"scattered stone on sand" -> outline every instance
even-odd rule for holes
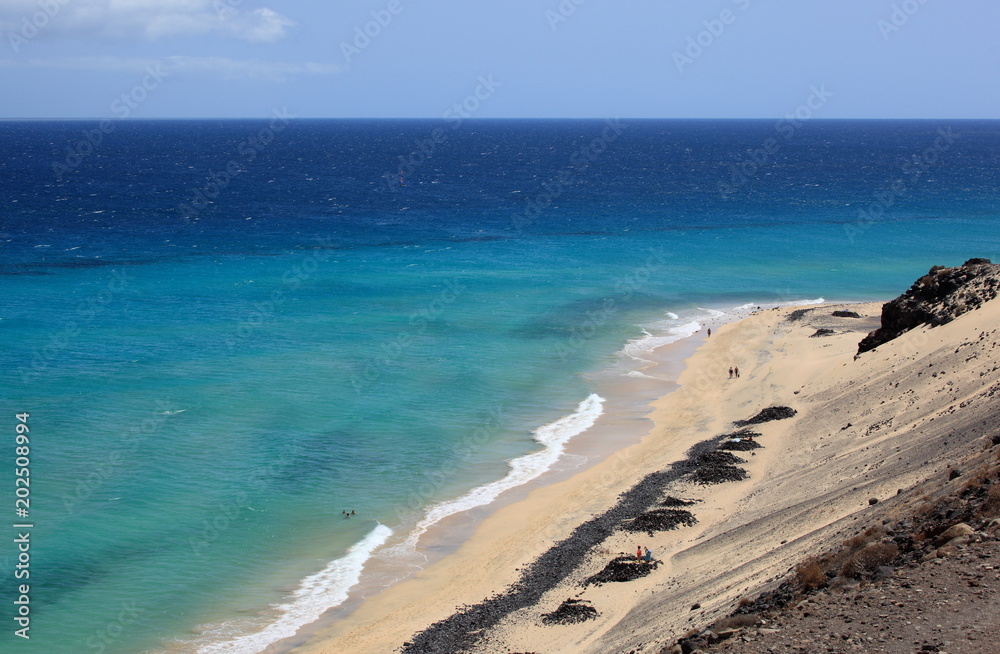
[[[953,480],[936,490],[930,479],[917,494],[924,498],[890,520],[882,520],[823,555],[811,557],[796,567],[796,576],[752,600],[744,597],[730,616],[661,648],[661,652],[724,652],[728,654],[801,654],[815,651],[830,654],[855,654],[859,652],[883,652],[887,654],[918,654],[925,652],[956,654],[996,654],[996,641],[988,628],[1000,619],[1000,538],[990,532],[1000,495],[1000,460],[988,448],[958,481]],[[715,637],[734,627],[739,635],[723,643]],[[731,623],[747,614],[759,620],[745,625]]]
[[[748,437],[743,438],[735,438],[724,441],[718,446],[717,450],[728,451],[748,451],[761,448],[762,446],[752,438]]]
[[[787,321],[791,322],[795,322],[805,317],[809,312],[813,311],[813,309],[799,309],[791,312],[787,317]]]
[[[599,614],[589,601],[577,598],[568,598],[560,604],[556,610],[542,615],[542,622],[547,625],[553,625],[558,624],[563,625],[570,624],[574,624],[597,618]]]
[[[797,414],[796,410],[786,406],[772,406],[764,409],[754,416],[748,419],[735,421],[736,426],[745,426],[777,420],[790,418]]]
[[[728,654],[785,654],[815,652],[830,654],[855,654],[861,652],[883,652],[887,654],[993,654],[998,651],[992,628],[1000,617],[1000,542],[973,543],[948,558],[933,558],[922,564],[903,565],[881,580],[862,585],[847,592],[818,593],[794,608],[767,614],[767,628],[753,627],[742,629],[737,637],[718,643],[688,641],[706,652],[724,652]]]
[[[720,465],[734,465],[747,462],[746,460],[736,456],[730,452],[721,450],[714,450],[716,451],[707,452],[700,455],[695,459],[695,465],[700,467]]]
[[[663,500],[659,505],[666,507],[674,507],[689,506],[695,504],[695,500],[687,500],[668,495]]]
[[[721,441],[716,448],[717,450],[728,451],[748,451],[764,447],[755,440],[755,438],[761,436],[761,433],[746,429],[742,429],[738,431],[720,436]]]
[[[682,509],[654,509],[639,516],[623,526],[626,531],[635,532],[645,532],[652,537],[656,531],[667,531],[675,529],[681,526],[691,526],[697,523],[695,516],[689,511]]]
[[[609,562],[604,569],[588,578],[583,582],[583,586],[594,585],[599,585],[610,582],[628,582],[649,575],[660,564],[656,561],[646,562],[629,555],[622,555]]]
[[[690,471],[690,461],[684,460],[669,464],[665,469],[647,474],[631,488],[620,496],[615,505],[578,526],[569,537],[556,543],[534,561],[521,570],[519,579],[501,592],[474,604],[460,607],[452,615],[433,624],[414,636],[400,649],[400,654],[438,654],[442,652],[463,652],[473,649],[484,637],[489,630],[513,612],[534,605],[543,595],[569,576],[587,559],[593,547],[601,543],[625,522],[645,512],[662,498],[669,484],[687,476]],[[631,571],[634,579],[648,574],[658,563],[653,562]],[[714,447],[713,443],[704,443],[694,447],[702,452]]]
[[[746,438],[756,438],[762,435],[760,432],[756,432],[749,429],[742,429],[731,433],[724,434],[719,437],[725,439]]]
[[[696,469],[692,474],[691,477],[694,482],[699,484],[706,485],[722,483],[732,481],[740,481],[747,478],[748,474],[744,469],[731,465],[707,465]]]

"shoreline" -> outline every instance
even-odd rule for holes
[[[685,318],[666,311],[670,319],[646,323],[649,330],[624,342],[620,348],[609,354],[604,366],[581,374],[593,397],[599,393],[611,399],[593,425],[568,439],[556,461],[536,477],[506,489],[494,500],[444,516],[423,529],[414,548],[411,542],[413,525],[394,527],[387,541],[377,547],[359,567],[359,577],[345,592],[346,597],[309,621],[299,623],[291,633],[286,613],[299,613],[295,604],[298,589],[290,589],[285,601],[269,604],[266,612],[275,614],[255,629],[235,633],[231,636],[202,638],[217,627],[226,628],[230,622],[226,618],[205,622],[196,639],[180,639],[161,646],[157,651],[226,651],[299,652],[381,593],[407,581],[427,567],[446,559],[473,537],[480,525],[504,507],[525,501],[533,490],[565,481],[642,439],[654,424],[649,420],[653,400],[676,389],[676,377],[705,338],[706,330],[740,320],[754,310],[749,303],[725,311],[694,306]],[[303,579],[302,584],[311,585],[311,579],[325,577],[345,559],[353,558],[357,543],[344,557],[328,562],[323,569]],[[534,433],[581,412],[582,402],[575,411],[535,429]],[[363,538],[367,541],[386,528],[379,524]],[[459,501],[462,496],[428,505],[432,508]],[[284,630],[287,635],[274,639],[263,634]],[[548,448],[515,457],[512,461],[546,452]],[[474,487],[471,492],[502,481],[498,479]],[[693,332],[685,328],[696,322],[701,328]],[[656,341],[652,348],[646,339]],[[803,300],[814,305],[818,300]],[[544,439],[534,439],[544,445]]]
[[[534,491],[550,485],[564,482],[597,465],[623,448],[638,443],[654,425],[649,417],[654,399],[677,389],[676,379],[690,357],[706,338],[706,330],[743,319],[746,313],[736,308],[730,314],[718,315],[716,310],[705,310],[701,329],[657,348],[642,370],[655,370],[659,376],[636,380],[618,371],[600,370],[584,375],[591,379],[594,394],[611,397],[619,403],[598,417],[595,425],[569,440],[556,463],[536,478],[506,490],[492,502],[448,516],[430,526],[420,535],[418,548],[410,555],[424,559],[420,561],[380,563],[377,557],[366,565],[361,582],[350,589],[348,600],[328,610],[321,618],[301,628],[295,636],[278,641],[265,650],[277,654],[288,652],[311,652],[315,642],[351,619],[352,615],[367,603],[398,586],[409,583],[417,575],[451,557],[472,539],[482,524],[507,507],[526,501]],[[660,386],[660,391],[651,391],[651,383]],[[401,572],[403,567],[411,567],[409,571]]]
[[[487,515],[469,519],[472,533],[450,540],[454,544],[428,565],[406,579],[378,591],[347,614],[334,608],[337,618],[325,617],[287,641],[290,650],[300,654],[323,654],[335,652],[395,651],[416,632],[452,614],[456,606],[479,603],[486,596],[516,582],[516,570],[537,561],[555,542],[566,538],[587,515],[597,512],[636,484],[640,471],[654,472],[658,463],[640,461],[654,445],[648,442],[663,420],[656,420],[662,402],[678,391],[676,387],[654,397],[640,417],[646,425],[638,439],[627,446],[613,448],[599,460],[576,469],[560,472],[550,471],[520,487],[510,490],[493,504],[477,509]],[[719,344],[724,334],[754,317],[774,311],[790,311],[788,306],[759,310],[743,307],[745,314],[720,321],[723,316],[710,315],[699,333],[671,344],[663,349],[686,350],[684,358],[656,362],[656,366],[673,365],[688,386],[703,384],[704,377],[692,378],[692,368],[703,369],[707,354],[700,351],[708,344]],[[482,582],[482,574],[466,581],[456,581],[449,590],[448,577],[467,578],[455,572],[474,567],[483,547],[490,549],[489,582]],[[591,502],[574,501],[571,512],[536,510],[541,506],[554,506],[553,492],[566,497],[565,488],[576,488],[572,493],[593,496]],[[738,346],[726,345],[724,356],[746,371],[753,367],[752,349],[740,337]],[[434,604],[451,608],[427,610],[427,617],[413,617],[408,626],[401,627],[400,613],[410,601],[421,605]],[[680,461],[691,442],[673,443],[674,458]],[[583,434],[571,441],[566,454],[571,454],[587,440]],[[821,304],[812,303],[796,305],[810,309],[822,306],[856,306],[860,303]],[[429,602],[424,598],[429,588],[442,599]],[[530,542],[523,542],[518,534],[531,533]],[[712,338],[704,336],[707,325],[713,328]],[[718,345],[708,349],[716,358]],[[713,365],[724,375],[725,365]],[[369,640],[378,631],[377,643]],[[457,587],[476,590],[460,592]]]

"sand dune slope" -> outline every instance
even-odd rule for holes
[[[678,389],[657,401],[652,417],[655,426],[643,440],[563,482],[536,489],[523,500],[498,510],[453,554],[365,603],[357,612],[295,651],[378,654],[398,651],[408,641],[407,652],[451,652],[460,648],[446,643],[473,643],[475,652],[617,654],[659,652],[664,643],[730,612],[737,602],[778,584],[799,561],[849,534],[908,497],[906,491],[982,448],[983,436],[1000,431],[1000,302],[997,298],[943,326],[916,329],[855,358],[858,341],[879,324],[880,303],[766,310],[717,330],[687,362]],[[581,525],[627,524],[602,519],[621,511],[622,494],[663,470],[671,470],[670,482],[658,492],[697,501],[689,507],[698,524],[650,534],[605,527],[603,539],[590,539],[568,571],[551,575],[516,611],[503,613],[482,630],[445,619],[498,594],[523,577],[520,571],[543,560],[555,545],[581,543]],[[763,448],[741,453],[748,479],[714,485],[696,485],[677,463],[686,459],[692,447],[736,429],[733,423],[775,404],[794,408],[796,416],[752,426]],[[637,545],[649,546],[660,564],[646,576],[628,582],[582,585],[620,553],[635,552]],[[596,618],[575,624],[545,624],[541,618],[569,598],[582,598],[599,613]],[[832,316],[836,308],[859,312],[859,318]],[[447,625],[456,625],[463,638],[450,639]],[[730,379],[728,369],[739,366],[741,377]]]
[[[944,326],[916,329],[855,359],[858,341],[871,327],[879,305],[851,306],[870,319],[833,318],[832,307],[767,311],[723,329],[700,349],[681,379],[682,389],[660,401],[655,418],[657,427],[645,444],[689,442],[734,429],[730,421],[745,418],[767,405],[787,405],[799,411],[795,418],[758,425],[762,448],[748,458],[749,480],[705,487],[678,481],[672,493],[701,500],[693,508],[700,524],[654,535],[615,535],[606,543],[605,552],[633,551],[637,542],[652,547],[665,564],[644,579],[583,590],[577,580],[601,568],[610,555],[595,555],[589,568],[549,593],[537,607],[512,616],[490,640],[489,651],[585,652],[658,652],[664,642],[730,611],[737,601],[776,583],[798,562],[825,544],[854,532],[874,510],[869,499],[893,503],[899,491],[935,475],[945,475],[949,466],[982,447],[984,435],[1000,431],[1000,302],[994,301]],[[569,596],[588,598],[602,615],[596,620],[568,626],[542,626],[537,618]],[[739,380],[728,380],[725,362],[736,360],[745,372]],[[818,328],[834,329],[834,335],[813,337]]]

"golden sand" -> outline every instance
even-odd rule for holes
[[[976,426],[988,418],[990,402],[983,391],[1000,383],[999,350],[979,337],[1000,323],[1000,301],[994,301],[941,327],[916,329],[855,359],[858,340],[878,324],[879,303],[813,307],[799,320],[790,319],[795,308],[767,310],[718,329],[688,360],[677,389],[654,402],[653,428],[639,443],[566,480],[534,490],[524,500],[498,509],[456,552],[375,597],[295,650],[304,654],[393,653],[415,633],[452,614],[460,606],[481,601],[515,581],[519,570],[592,516],[610,508],[619,496],[644,476],[681,459],[692,445],[733,430],[733,421],[750,417],[767,406],[786,405],[798,410],[796,417],[755,426],[764,449],[735,453],[746,459],[749,479],[709,487],[678,481],[669,493],[695,500],[696,525],[654,535],[614,533],[581,567],[532,607],[512,614],[487,634],[477,651],[571,653],[658,652],[663,643],[732,610],[737,601],[776,584],[799,561],[852,528],[870,512],[869,500],[892,501],[898,492],[942,471],[978,446]],[[634,552],[639,545],[648,546],[662,563],[651,575],[631,582],[582,587],[579,581],[598,571],[619,552]],[[543,626],[539,618],[570,596],[588,599],[601,615],[595,620],[567,626]],[[862,319],[831,317],[837,307],[860,312]],[[834,329],[834,336],[812,337],[818,327]],[[730,366],[739,366],[741,378],[729,379]]]

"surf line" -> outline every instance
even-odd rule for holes
[[[534,430],[534,440],[545,446],[542,450],[524,455],[510,461],[508,473],[501,479],[474,488],[457,499],[442,502],[429,508],[424,517],[416,526],[401,546],[413,550],[422,535],[433,525],[450,516],[492,503],[503,492],[534,480],[550,469],[562,455],[566,445],[571,439],[592,427],[603,412],[605,398],[593,393],[578,404],[575,412]]]

